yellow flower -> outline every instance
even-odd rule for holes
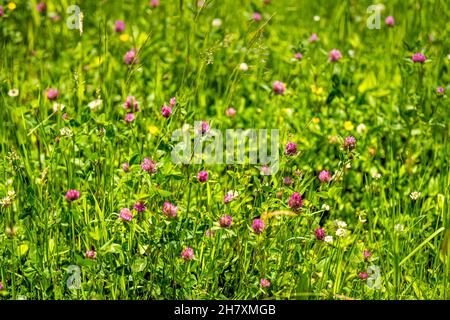
[[[303,199],[303,205],[306,207],[308,207],[310,203],[311,202],[306,199]]]
[[[354,128],[354,126],[351,121],[345,121],[344,124],[344,129],[348,131],[352,131]]]
[[[312,120],[312,121],[314,124],[318,124],[320,121],[321,120],[317,117],[314,117]]]
[[[152,125],[151,124],[148,128],[148,129],[150,133],[151,134],[153,135],[157,133],[159,130],[156,126]]]
[[[129,35],[127,34],[121,34],[119,37],[120,41],[125,42],[127,42],[129,39]]]
[[[315,85],[311,85],[311,90],[313,94],[320,96],[322,93],[323,95],[324,89],[320,87],[316,87]]]
[[[9,2],[7,6],[8,8],[8,9],[12,11],[13,10],[16,8],[16,4],[14,2],[10,2],[10,4]]]

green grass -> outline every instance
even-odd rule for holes
[[[381,28],[370,30],[366,25],[368,1],[275,1],[265,6],[262,1],[205,1],[205,7],[197,7],[197,1],[161,1],[161,5],[153,9],[147,1],[78,1],[84,16],[82,33],[66,26],[68,1],[47,1],[47,14],[36,12],[36,1],[20,1],[12,11],[3,0],[4,17],[0,17],[0,199],[4,199],[0,208],[0,299],[446,299],[450,299],[449,193],[449,111],[447,94],[436,95],[437,86],[450,90],[449,2],[398,0],[387,3],[381,14]],[[280,170],[272,176],[259,175],[260,165],[191,164],[178,166],[171,161],[172,132],[200,120],[207,120],[213,129],[280,129]],[[300,213],[268,217],[265,213],[289,211],[288,201],[293,192],[301,193],[304,203]],[[125,123],[123,104],[127,96],[135,96],[141,109],[132,123]],[[131,223],[118,218],[121,208],[132,208],[136,200],[145,202],[147,210],[139,215],[134,209]],[[380,269],[379,287],[358,277],[372,265]],[[64,110],[54,112],[46,90],[51,87],[59,89],[57,102],[65,105]],[[145,156],[158,163],[158,173],[150,175],[140,168]],[[161,116],[161,106],[174,96],[178,100],[169,119]],[[139,64],[124,65],[123,55],[134,47],[138,50]],[[161,211],[166,200],[179,207],[177,218],[168,218]],[[75,275],[71,266],[79,267],[81,288],[69,290],[66,282]],[[334,240],[330,244],[316,239],[314,232],[321,225]],[[114,32],[114,20],[126,22],[127,42]],[[259,236],[251,228],[253,219],[262,217],[267,227]],[[297,156],[285,156],[284,145],[291,140],[299,145]],[[287,84],[285,95],[274,95],[271,84],[277,80]],[[347,237],[337,237],[334,220],[346,221]],[[342,146],[345,136],[356,136],[356,150],[346,151]],[[344,57],[336,63],[328,62],[328,52],[336,47]],[[334,177],[330,183],[321,184],[317,175],[326,168]],[[64,197],[68,189],[80,190],[80,199],[68,203]],[[187,245],[194,250],[195,260],[184,261],[180,254]],[[219,227],[219,218],[226,214],[234,218],[231,228]],[[412,63],[411,56],[422,51],[427,57],[426,64]],[[199,184],[196,174],[203,169],[209,172],[209,182]],[[223,201],[224,195],[234,189],[240,195],[227,205]],[[397,24],[390,28],[383,23],[386,16],[393,15]],[[99,97],[103,105],[92,111],[87,105]],[[232,106],[236,111],[236,117],[226,117],[225,110]],[[253,11],[262,12],[261,22],[252,21]],[[96,259],[85,258],[85,251],[95,249]],[[373,254],[366,262],[361,253],[367,248]],[[270,288],[260,286],[261,277],[270,280]],[[320,41],[308,43],[311,33],[317,33]],[[12,88],[20,90],[17,98],[7,94]],[[57,22],[49,18],[52,11],[61,15]],[[295,182],[291,186],[282,183],[287,175]],[[211,25],[214,18],[221,18],[221,27]],[[61,135],[63,127],[71,130],[72,136]],[[10,202],[4,200],[12,189],[15,193]],[[409,196],[414,191],[421,192],[416,201]],[[211,227],[215,232],[213,238],[204,235]],[[245,61],[250,69],[241,71],[239,65]],[[122,163],[129,162],[130,172],[123,171]],[[300,61],[293,59],[296,52],[303,53]]]

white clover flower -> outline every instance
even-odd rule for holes
[[[410,198],[415,201],[416,200],[421,196],[421,192],[415,191],[410,194]]]
[[[8,91],[8,95],[11,97],[17,97],[19,94],[19,90],[14,88]]]
[[[241,71],[247,71],[248,69],[248,65],[245,63],[241,63],[239,67]]]
[[[355,54],[354,50],[350,50],[352,49],[348,50],[348,55],[352,58],[354,58]]]
[[[401,224],[396,224],[394,227],[395,232],[400,233],[402,233],[404,230],[404,226]]]
[[[327,204],[323,204],[322,207],[323,210],[328,211],[330,210],[330,206]]]
[[[215,27],[220,27],[222,24],[222,20],[218,18],[214,19],[212,22],[212,26]]]
[[[338,220],[334,220],[334,225],[339,228],[346,228],[347,226],[346,222]]]
[[[372,176],[372,178],[377,180],[381,178],[381,174],[375,171],[376,172],[373,172],[371,176]]]
[[[56,101],[53,105],[53,108],[52,108],[54,112],[61,111],[65,108],[65,105],[64,104],[56,103]]]
[[[95,109],[99,107],[102,103],[102,99],[98,99],[91,101],[88,105],[90,109]]]
[[[227,192],[227,194],[232,196],[234,198],[238,197],[239,195],[238,191],[234,190],[231,190]]]
[[[329,235],[324,237],[324,242],[328,243],[332,243],[333,241],[333,237]]]
[[[320,16],[316,15],[313,17],[313,20],[317,22],[320,21]]]
[[[341,237],[346,237],[347,235],[347,230],[344,228],[338,228],[336,231],[336,236]]]
[[[60,130],[60,135],[63,136],[72,137],[73,135],[73,134],[72,130],[66,127],[65,127],[61,129]]]
[[[185,124],[182,126],[182,130],[184,133],[189,132],[190,128],[190,125],[186,123],[187,124]]]
[[[367,130],[367,128],[365,124],[363,123],[362,123],[358,125],[356,129],[356,130],[359,135],[363,135]]]

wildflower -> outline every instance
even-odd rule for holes
[[[204,134],[208,131],[209,131],[210,127],[208,123],[206,121],[202,121],[201,124],[201,133]]]
[[[97,109],[102,103],[102,99],[96,99],[92,101],[88,104],[88,107],[92,110]]]
[[[372,254],[369,250],[365,249],[364,251],[363,249],[363,257],[366,262],[368,261],[368,260],[372,255]]]
[[[401,224],[396,224],[394,227],[394,231],[397,233],[402,233],[404,230],[404,226]]]
[[[237,193],[239,192],[235,191],[231,190],[230,192],[229,190],[227,194],[225,194],[224,199],[224,203],[226,204],[230,202],[236,198],[237,198],[239,194]]]
[[[284,185],[289,186],[293,184],[293,180],[289,177],[284,177],[283,179],[283,183]]]
[[[43,2],[41,2],[37,4],[36,7],[37,11],[41,13],[44,13],[46,10],[46,4]]]
[[[418,199],[420,197],[421,193],[422,192],[415,191],[410,194],[410,198],[414,201]]]
[[[253,20],[257,22],[258,22],[260,21],[262,17],[260,13],[258,12],[254,12],[253,16]]]
[[[439,95],[443,95],[445,93],[445,89],[442,87],[437,87],[436,89],[436,93]]]
[[[241,71],[247,71],[248,69],[248,65],[244,62],[243,62],[239,65],[239,69],[241,69]]]
[[[64,127],[60,129],[60,134],[61,136],[72,137],[73,135],[73,133],[71,129],[66,127]]]
[[[325,236],[323,241],[327,243],[332,243],[333,241],[333,237],[329,235],[330,236]]]
[[[344,124],[344,129],[348,131],[350,131],[354,129],[354,127],[351,121],[345,121]]]
[[[263,231],[265,227],[265,226],[264,222],[260,219],[254,219],[252,225],[252,227],[253,231],[257,234],[261,234]]]
[[[61,116],[63,120],[69,119],[68,118],[68,117],[67,113],[65,113]]]
[[[275,93],[275,94],[279,94],[283,95],[284,94],[286,89],[285,84],[279,81],[275,81],[273,84],[273,89]]]
[[[372,174],[372,178],[376,180],[380,179],[381,178],[381,174],[378,172],[373,172]]]
[[[127,42],[129,39],[129,35],[124,33],[123,33],[119,35],[119,40],[123,42]]]
[[[424,63],[426,60],[427,59],[426,56],[419,52],[417,53],[416,53],[411,57],[413,58],[411,58],[414,63]]]
[[[0,205],[5,208],[9,207],[12,203],[15,198],[16,195],[14,190],[9,190],[6,197],[0,200]]]
[[[0,16],[1,18],[4,14],[4,10],[2,6],[0,4]]]
[[[217,28],[221,26],[222,24],[222,20],[218,18],[214,19],[213,18],[212,25],[212,26]]]
[[[232,217],[228,215],[225,215],[220,218],[219,223],[221,227],[226,228],[230,227],[232,223]]]
[[[347,230],[343,228],[338,228],[336,231],[336,236],[341,237],[346,237],[347,235]]]
[[[150,6],[154,8],[158,6],[159,6],[160,2],[159,0],[151,0],[150,2]]]
[[[185,261],[189,261],[194,259],[194,252],[192,248],[188,247],[187,247],[182,251],[181,256]]]
[[[290,155],[288,156],[295,155],[297,152],[297,147],[296,143],[292,142],[288,142],[285,147],[285,152],[284,150],[285,155]]]
[[[12,90],[11,88],[8,92],[8,96],[13,97],[17,97],[19,94],[19,90],[14,88]]]
[[[176,103],[176,99],[177,98],[174,97],[170,98],[169,102],[171,107],[173,107]]]
[[[62,111],[65,107],[65,105],[64,104],[56,103],[56,102],[54,103],[52,108],[54,112]]]
[[[330,172],[326,170],[322,170],[319,175],[319,179],[321,183],[327,183],[331,181],[331,176]]]
[[[298,212],[301,208],[303,204],[303,201],[301,196],[298,192],[294,192],[288,201],[288,205],[294,212]]]
[[[65,196],[65,199],[70,202],[75,200],[79,199],[80,195],[80,192],[78,190],[72,189],[70,190],[68,190]]]
[[[348,55],[352,58],[354,58],[355,54],[354,50],[350,49],[349,51],[348,49]]]
[[[167,118],[172,114],[172,110],[171,107],[163,105],[161,111],[162,116],[166,118]]]
[[[347,226],[346,222],[339,220],[334,220],[334,225],[339,228],[347,228]]]
[[[263,175],[271,175],[271,171],[269,167],[266,165],[262,165],[260,169],[260,173]]]
[[[394,26],[395,22],[394,18],[392,17],[394,16],[389,16],[387,17],[386,17],[385,21],[386,25],[390,26],[390,27]]]
[[[215,233],[216,232],[212,229],[207,229],[205,232],[205,236],[208,237],[213,237]]]
[[[133,48],[124,55],[123,59],[125,64],[128,65],[137,63],[136,55],[137,53],[136,49]]]
[[[17,6],[16,5],[14,2],[9,2],[7,6],[10,11],[11,11],[15,10]]]
[[[177,216],[178,208],[178,207],[169,202],[164,202],[163,206],[163,210],[162,210],[165,215],[173,218]]]
[[[320,16],[316,15],[313,17],[313,20],[317,22],[320,21]]]
[[[122,171],[129,172],[129,164],[130,163],[126,162],[122,164],[122,168],[124,170]]]
[[[135,115],[132,113],[127,113],[124,118],[125,122],[130,123],[135,120]]]
[[[49,100],[53,100],[57,98],[59,94],[58,90],[54,88],[49,88],[47,92],[47,97]]]
[[[146,207],[144,203],[139,201],[135,203],[133,207],[137,212],[141,213],[145,211],[146,209]]]
[[[91,249],[93,250],[87,250],[85,254],[85,257],[88,259],[94,259],[96,258],[96,254],[95,250]]]
[[[225,113],[226,113],[226,116],[230,117],[234,117],[236,114],[236,110],[233,108],[231,107],[227,109]]]
[[[349,136],[344,139],[344,149],[352,150],[353,149],[356,147],[356,140],[353,136]]]
[[[260,285],[264,288],[269,288],[271,283],[270,282],[270,281],[264,278],[261,278],[260,281]]]
[[[124,208],[120,210],[120,215],[119,217],[123,220],[130,222],[132,220],[133,216],[131,210],[127,208]]]
[[[156,173],[156,171],[157,171],[155,162],[151,159],[147,158],[144,158],[143,162],[141,165],[141,169],[149,173]]]
[[[368,275],[367,272],[360,272],[358,276],[361,280],[366,280],[368,279]]]
[[[125,29],[125,24],[124,22],[120,20],[116,20],[115,23],[115,32],[119,33],[124,31]]]
[[[310,37],[308,41],[311,43],[318,41],[318,37],[316,33],[313,33]]]
[[[361,135],[364,134],[367,130],[366,125],[364,123],[360,123],[357,127],[356,129],[357,133]]]
[[[208,172],[206,171],[201,171],[199,172],[197,177],[198,177],[199,182],[203,182],[202,183],[207,181],[208,179]]]
[[[327,204],[323,204],[321,208],[323,209],[321,210],[328,211],[330,210],[330,206]]]
[[[339,50],[335,49],[334,49],[329,52],[329,61],[331,62],[335,62],[339,61],[342,57],[342,55]]]
[[[324,240],[325,236],[325,230],[322,228],[317,228],[315,231],[315,236],[317,240]]]
[[[124,103],[123,104],[124,109],[126,110],[130,110],[136,112],[140,111],[139,104],[135,97],[133,96],[127,96],[127,97]]]
[[[50,19],[54,22],[56,22],[60,21],[61,17],[59,14],[55,13],[54,14],[53,12],[49,14]]]
[[[301,60],[302,59],[302,55],[299,51],[298,53],[295,53],[294,58],[297,60]]]

